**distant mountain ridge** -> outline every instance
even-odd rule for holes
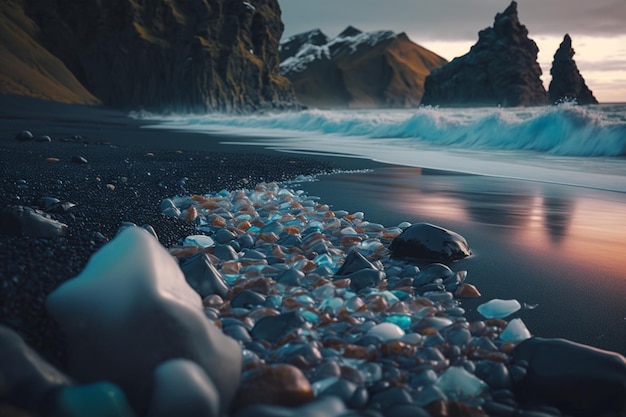
[[[281,62],[280,73],[288,78],[293,84],[297,99],[304,105],[321,108],[398,108],[415,107],[419,105],[422,97],[424,80],[430,71],[447,63],[445,59],[430,51],[412,42],[404,33],[398,34],[391,31],[377,31],[365,33],[349,25],[345,30],[334,38],[330,39],[318,29],[295,35],[281,42],[279,49]]]
[[[26,95],[60,101],[91,104],[100,102],[120,108],[144,108],[148,110],[194,112],[217,111],[243,111],[267,108],[294,108],[295,98],[290,82],[279,74],[278,46],[283,28],[278,0],[254,0],[242,1],[220,0],[186,1],[158,0],[55,1],[47,0],[2,0],[0,6],[0,92]]]

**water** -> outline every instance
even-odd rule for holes
[[[246,146],[262,146],[285,152],[326,155],[357,156],[387,163],[369,172],[330,175],[300,186],[308,193],[317,196],[337,209],[365,212],[369,221],[393,226],[403,221],[426,221],[454,230],[467,238],[475,255],[455,266],[453,270],[468,269],[468,282],[475,284],[483,294],[479,302],[463,301],[469,318],[479,318],[476,307],[492,298],[517,299],[522,305],[538,307],[524,308],[517,313],[533,334],[546,337],[561,337],[626,354],[626,256],[626,113],[626,104],[583,107],[569,105],[523,109],[437,109],[358,111],[316,111],[255,116],[171,116],[159,118],[152,127],[236,135],[221,142]]]
[[[323,111],[319,110],[246,116],[169,116],[159,118],[160,123],[150,127],[261,137],[253,142],[243,141],[227,143],[245,146],[260,145],[279,150],[316,154],[355,155],[387,163],[476,174],[556,183],[626,192],[626,104],[619,104],[582,107],[566,103],[560,106],[515,109],[485,108],[452,109],[424,108],[404,110]]]

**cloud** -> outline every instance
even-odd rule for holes
[[[504,10],[510,1],[494,0],[467,1],[463,0],[293,0],[281,0],[281,5],[287,36],[315,28],[319,28],[330,36],[334,36],[348,25],[353,25],[367,31],[380,29],[409,32],[418,35],[421,39],[440,40],[476,40],[478,31],[492,25],[495,14]],[[626,26],[622,18],[626,15],[626,0],[518,0],[518,10],[521,22],[527,26],[531,36],[541,34],[562,35],[567,32],[580,35],[601,36],[626,34]]]

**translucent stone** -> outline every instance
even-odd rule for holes
[[[365,380],[368,385],[374,382],[381,380],[383,376],[382,368],[379,363],[373,362],[366,362],[358,366],[359,371],[361,372]]]
[[[319,301],[322,301],[326,299],[334,296],[335,292],[335,287],[331,284],[329,283],[316,288],[311,292],[313,297]]]
[[[214,246],[215,244],[214,240],[210,237],[205,235],[192,235],[186,237],[183,242],[183,246],[196,246],[206,248]]]
[[[409,227],[413,224],[412,223],[405,221],[406,222],[402,222],[396,226],[399,227],[397,228],[404,229]]]
[[[66,387],[57,391],[54,406],[54,411],[50,410],[53,415],[72,417],[81,417],[85,416],[102,417],[135,417],[135,414],[126,401],[126,397],[121,389],[115,385],[108,382],[99,382],[85,385]]]
[[[458,366],[451,366],[440,376],[435,384],[449,399],[454,400],[472,403],[472,400],[482,396],[488,391],[488,385],[483,381],[463,368]]]
[[[335,263],[331,257],[327,254],[322,254],[317,256],[312,260],[319,266],[328,266],[332,268],[336,267],[335,266]]]
[[[341,230],[341,234],[345,236],[348,235],[357,235],[357,233],[354,228],[350,227],[347,227]]]
[[[517,318],[510,321],[500,335],[500,339],[506,341],[515,342],[519,342],[527,339],[531,337],[531,334],[521,319]]]
[[[300,312],[303,318],[307,321],[311,323],[315,324],[319,323],[320,319],[319,315],[309,310],[303,309]]]
[[[482,304],[478,306],[477,311],[486,318],[504,318],[517,311],[521,308],[520,303],[516,300],[493,299],[486,303]]]
[[[395,340],[400,338],[404,336],[405,334],[404,330],[397,325],[389,322],[386,322],[373,326],[367,333],[368,336],[372,336],[377,337],[384,341]]]
[[[345,307],[348,311],[352,313],[355,312],[361,308],[365,305],[364,301],[359,297],[357,296],[353,296],[349,298],[348,298],[345,303]]]
[[[343,304],[343,299],[338,297],[333,297],[323,301],[320,305],[320,310],[325,311],[329,311],[333,314],[336,315],[339,311],[341,308]]]
[[[393,292],[387,291],[381,291],[379,294],[386,300],[389,305],[392,305],[400,301],[401,300],[392,293]]]
[[[410,315],[404,314],[393,314],[385,318],[386,322],[394,324],[404,330],[408,329],[411,325],[411,319]]]

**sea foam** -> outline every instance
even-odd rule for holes
[[[402,139],[408,146],[420,144],[478,150],[530,150],[554,155],[571,156],[626,156],[626,106],[599,106],[583,107],[566,103],[558,106],[516,109],[488,108],[445,109],[429,107],[408,110],[364,110],[360,111],[340,110],[315,110],[242,116],[211,115],[201,116],[169,116],[160,119],[166,121],[166,126],[194,130],[228,128],[259,130],[329,134],[341,136],[355,136],[376,139]]]

